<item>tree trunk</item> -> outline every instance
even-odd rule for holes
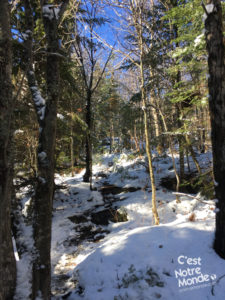
[[[38,157],[38,178],[35,193],[34,214],[34,223],[33,227],[35,248],[37,252],[33,266],[33,299],[36,299],[40,292],[42,298],[45,300],[50,299],[51,285],[51,259],[50,255],[51,249],[51,236],[52,214],[52,203],[54,191],[54,169],[55,165],[54,160],[56,128],[57,105],[60,93],[59,86],[59,63],[57,55],[52,55],[49,53],[58,53],[59,49],[57,22],[44,17],[43,15],[43,19],[47,40],[47,51],[48,51],[46,67],[47,93],[47,98],[45,114],[39,138]]]
[[[75,164],[74,159],[74,145],[73,130],[73,115],[72,104],[72,100],[70,104],[71,104],[70,114],[71,118],[70,127],[70,148],[71,164],[71,175],[74,176],[74,162]]]
[[[201,168],[196,157],[196,155],[193,148],[191,144],[191,142],[187,134],[185,135],[186,145],[190,153],[195,164],[197,170],[200,175],[201,173]]]
[[[179,175],[181,184],[184,179],[185,170],[184,163],[184,139],[182,135],[178,135],[179,153],[179,157],[180,171]],[[181,121],[182,113],[182,109],[183,107],[182,102],[175,104],[176,108],[177,120],[177,125],[178,129],[182,128],[183,122]],[[178,38],[178,29],[177,25],[174,24],[172,27],[173,33],[175,39]],[[179,70],[178,70],[176,74],[175,83],[179,83],[181,80],[181,74]],[[172,7],[177,7],[178,5],[178,1],[171,0],[171,3]],[[175,44],[175,48],[178,48],[179,46],[179,42],[176,42]],[[176,60],[175,58],[175,63],[177,63]]]
[[[177,171],[175,159],[173,146],[173,142],[171,137],[169,134],[168,137],[169,149],[171,154],[173,166],[174,171],[176,179],[177,184],[176,185],[176,191],[178,194],[179,190],[180,184],[180,180],[179,175]],[[168,128],[166,123],[165,118],[161,109],[158,106],[158,108],[160,115],[161,116],[165,131],[168,132]],[[176,202],[179,203],[181,202],[177,193],[176,195]]]
[[[187,162],[188,172],[191,173],[190,163],[189,156],[189,152],[187,148],[186,149],[186,158]]]
[[[139,141],[137,137],[136,123],[135,121],[134,128],[134,138],[136,150],[140,155],[140,145]]]
[[[180,168],[179,172],[180,180],[180,184],[183,181],[185,172],[184,165],[184,138],[182,134],[179,134],[178,136],[179,154],[179,162]],[[177,119],[177,124],[178,128],[180,128],[182,127],[182,123],[179,118],[180,118],[181,111],[178,105],[176,105]]]
[[[141,83],[141,93],[143,106],[144,122],[145,133],[146,151],[148,159],[149,169],[149,173],[151,181],[152,195],[152,211],[154,219],[155,225],[159,225],[159,218],[157,210],[156,199],[156,189],[154,172],[153,170],[151,146],[149,128],[148,124],[147,109],[146,97],[145,92],[144,83],[144,79],[143,58],[143,49],[142,36],[138,38],[140,38],[140,48],[141,52],[140,63]]]
[[[13,299],[13,295],[16,282],[16,266],[12,242],[10,214],[11,210],[12,165],[11,152],[11,142],[12,136],[11,123],[13,108],[12,86],[11,82],[12,62],[11,40],[10,23],[9,4],[7,0],[1,0],[0,3],[0,300],[9,299]]]
[[[43,1],[41,1],[42,15],[47,44],[46,78],[47,92],[47,102],[42,98],[35,79],[35,74],[33,68],[32,36],[33,28],[33,10],[29,0],[24,0],[25,6],[26,28],[29,33],[25,43],[25,49],[27,50],[28,66],[28,70],[27,74],[28,82],[34,103],[40,128],[39,131],[39,142],[37,152],[38,163],[37,178],[35,189],[34,202],[33,233],[35,254],[34,252],[32,287],[32,299],[39,297],[44,300],[49,300],[51,296],[51,259],[50,255],[51,247],[52,204],[54,189],[54,170],[55,166],[54,157],[55,148],[56,126],[57,105],[60,93],[59,70],[59,57],[54,54],[59,52],[58,27],[58,23],[60,19],[54,11],[54,7],[51,6],[52,12],[52,18],[45,14],[43,8]],[[58,16],[62,14],[68,2],[66,0],[61,7]]]
[[[91,140],[92,125],[91,118],[92,120],[91,105],[91,95],[92,97],[91,91],[88,91],[87,94],[86,113],[86,122],[88,129],[87,128],[86,141],[86,146],[85,144],[86,150],[86,171],[83,177],[83,181],[85,182],[89,182],[90,184],[90,188],[92,185],[92,138]]]
[[[216,214],[216,228],[214,246],[215,250],[219,256],[225,259],[225,186],[224,182],[225,174],[225,99],[225,81],[224,46],[223,41],[222,18],[221,0],[214,0],[210,2],[211,6],[204,6],[206,12],[205,29],[205,33],[208,55],[209,79],[208,78],[209,96],[209,103],[211,122],[211,127],[212,131],[211,136],[212,140],[213,160],[213,167],[215,182],[215,189],[216,197],[218,200],[216,204],[217,209]]]
[[[160,133],[159,124],[159,120],[158,116],[157,111],[154,107],[152,110],[152,114],[154,122],[155,136],[157,139],[157,144],[160,144],[159,139],[158,141]],[[155,96],[153,89],[152,91],[151,89],[150,94],[151,94],[150,99],[152,100],[150,100],[153,105],[156,106],[157,99],[156,101]],[[151,75],[152,77],[152,74]]]
[[[137,35],[138,43],[140,54],[140,63],[138,64],[140,72],[140,85],[142,105],[144,121],[144,125],[145,141],[146,145],[145,146],[148,160],[150,180],[151,180],[152,196],[152,211],[154,219],[155,225],[159,225],[159,218],[157,210],[156,199],[156,190],[155,179],[152,160],[152,154],[151,143],[150,132],[148,122],[148,115],[146,95],[145,86],[145,82],[144,67],[143,63],[144,59],[144,49],[143,32],[143,28],[142,19],[143,9],[142,5],[139,6],[138,2],[133,6],[134,3],[131,3],[131,7],[133,14],[133,18]]]
[[[113,151],[114,147],[114,127],[113,122],[113,118],[111,115],[110,120],[110,155]]]

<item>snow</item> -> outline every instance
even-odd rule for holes
[[[31,289],[32,267],[32,263],[31,265],[33,251],[34,247],[32,235],[32,226],[28,222],[27,215],[28,217],[28,207],[30,203],[31,199],[29,192],[30,192],[28,188],[24,188],[22,192],[17,193],[16,197],[21,199],[22,205],[22,214],[20,217],[20,221],[17,227],[19,237],[17,237],[18,243],[23,246],[26,250],[21,254],[19,258],[16,262],[17,272],[17,284],[15,293],[14,300],[18,300],[29,299],[29,295],[31,294]]]
[[[204,13],[203,18],[204,23],[208,17],[208,15],[214,12],[216,12],[216,8],[213,3],[212,3],[205,5],[205,9],[207,13]]]
[[[186,53],[187,51],[187,47],[181,48],[177,47],[179,48],[176,48],[176,50],[174,50],[172,54],[172,58],[176,58]]]
[[[36,85],[31,87],[30,88],[34,102],[35,106],[37,110],[37,114],[39,115],[40,120],[42,120],[44,119],[45,111],[45,107],[46,103],[44,98],[42,98],[41,94],[37,86]],[[29,71],[30,75],[32,76],[34,75],[33,71]]]
[[[43,184],[47,183],[46,182],[45,178],[44,178],[40,176],[39,175],[38,180]]]
[[[23,33],[21,33],[23,40],[27,40],[32,34],[32,31],[31,30],[27,30]]]
[[[204,13],[202,19],[203,22],[205,22],[207,18],[208,17],[206,13]]]
[[[12,237],[12,240],[14,252],[15,259],[18,263],[19,259],[19,256],[17,250],[16,243],[14,237]]]
[[[40,92],[36,86],[32,86],[30,89],[36,94],[35,104],[38,106],[46,105],[45,104],[45,100],[41,97]]]
[[[200,35],[196,37],[194,41],[194,45],[195,47],[199,46],[202,42],[204,38],[204,34],[200,34]]]
[[[65,294],[68,300],[130,300],[135,299],[139,300],[162,299],[166,300],[213,299],[223,300],[225,291],[223,278],[225,263],[214,251],[212,247],[214,238],[215,220],[215,199],[209,200],[203,199],[200,194],[194,195],[180,195],[181,203],[176,203],[176,197],[172,192],[160,186],[160,178],[175,175],[171,168],[172,162],[171,157],[167,155],[159,157],[155,151],[153,155],[153,164],[156,178],[157,190],[157,203],[160,220],[160,226],[154,226],[151,208],[151,187],[148,174],[145,167],[146,163],[145,157],[139,157],[127,152],[120,154],[106,154],[95,159],[96,163],[93,168],[93,192],[89,188],[89,184],[81,182],[84,171],[72,177],[56,174],[55,183],[63,187],[55,193],[53,216],[52,245],[52,281],[53,299],[58,299]],[[79,236],[79,224],[73,223],[69,217],[76,216],[87,216],[87,220],[83,223],[86,227],[91,226],[90,232],[97,228],[88,216],[88,212],[100,211],[105,203],[99,189],[106,180],[109,185],[140,188],[133,192],[125,191],[115,195],[115,200],[112,207],[119,207],[128,213],[128,222],[111,223],[107,226],[99,226],[110,231],[105,237],[97,241],[85,240],[78,244],[73,240]],[[198,160],[202,168],[207,170],[212,162],[212,155],[209,153],[198,155]],[[61,275],[66,277],[62,290],[58,289],[62,281],[58,281]],[[26,289],[23,272],[18,283]],[[195,169],[194,163],[190,157],[191,170]],[[100,178],[103,172],[108,178]],[[176,165],[179,159],[175,155]]]
[[[57,113],[57,118],[61,119],[62,121],[64,118],[65,117],[61,114]]]
[[[76,295],[76,299],[113,299],[120,296],[124,299],[154,299],[156,294],[160,294],[162,299],[187,299],[191,296],[195,299],[206,299],[203,295],[207,295],[210,289],[199,289],[195,291],[189,290],[181,295],[177,279],[175,276],[175,271],[180,268],[177,260],[180,255],[183,254],[193,257],[201,255],[202,263],[202,272],[205,274],[214,274],[221,275],[222,267],[219,273],[217,267],[220,261],[213,252],[213,250],[208,250],[204,254],[203,247],[209,249],[211,237],[211,233],[202,228],[199,233],[200,228],[196,229],[188,223],[177,221],[166,225],[161,225],[158,227],[147,226],[135,229],[118,234],[112,236],[100,246],[77,267],[79,271],[79,281],[81,285],[85,287],[85,294],[80,298],[74,293],[68,298],[73,300]],[[163,283],[164,281],[164,287],[154,286],[150,286],[143,282],[143,278],[140,274],[146,274],[151,267],[157,273]],[[124,278],[129,275],[129,268],[133,265],[136,270],[134,273],[138,280],[134,282],[130,279],[126,285],[124,283]],[[211,258],[215,259],[216,265],[207,265]],[[201,247],[197,246],[201,243]],[[164,275],[166,273],[171,275]]]
[[[24,133],[24,131],[20,129],[18,129],[14,131],[14,133],[15,135]]]
[[[208,4],[205,6],[205,7],[208,14],[209,14],[214,12],[214,4],[212,3]]]
[[[44,17],[50,19],[48,20],[52,20],[54,18],[58,19],[59,14],[60,10],[60,8],[53,5],[44,5],[42,10],[43,14]]]
[[[42,161],[44,161],[47,157],[47,156],[46,152],[43,151],[38,154],[38,158]]]

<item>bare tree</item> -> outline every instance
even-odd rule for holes
[[[90,182],[90,186],[92,186],[92,137],[93,113],[92,115],[93,96],[101,81],[105,72],[113,50],[110,51],[98,75],[96,71],[99,67],[101,50],[104,50],[101,42],[95,37],[97,36],[96,32],[97,28],[106,22],[105,18],[99,16],[101,9],[100,1],[91,0],[89,4],[85,3],[83,7],[84,10],[84,14],[80,16],[75,24],[74,32],[70,35],[75,37],[71,41],[72,48],[76,55],[76,59],[79,63],[85,88],[86,116],[87,131],[86,138],[86,171],[83,177],[84,182]],[[81,35],[83,31],[85,35]]]
[[[139,72],[139,87],[141,95],[142,106],[144,119],[144,127],[147,158],[148,156],[149,173],[151,181],[152,195],[152,210],[155,224],[158,225],[159,223],[159,218],[157,210],[156,201],[156,191],[155,178],[153,169],[152,156],[152,142],[150,136],[150,123],[148,119],[148,103],[146,87],[146,69],[144,63],[145,57],[149,48],[145,41],[145,35],[144,28],[146,24],[145,15],[146,11],[152,7],[150,1],[138,0],[128,0],[121,3],[114,2],[116,6],[123,9],[125,12],[125,22],[128,24],[124,30],[128,35],[132,37],[132,43],[129,45],[121,44],[126,51],[119,50],[117,51],[124,55],[125,59],[135,66]],[[122,14],[120,16],[122,19]]]

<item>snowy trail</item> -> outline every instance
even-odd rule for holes
[[[124,155],[118,157],[107,155],[100,164],[94,167],[94,174],[96,175],[95,186],[98,190],[104,183],[124,187],[138,187],[142,189],[132,192],[115,195],[120,199],[112,204],[116,206],[122,206],[128,214],[128,222],[112,223],[104,227],[111,231],[103,239],[96,242],[89,242],[85,241],[78,247],[71,246],[61,250],[61,258],[57,265],[55,272],[60,269],[67,274],[67,286],[66,295],[67,299],[76,300],[82,299],[89,300],[161,299],[169,300],[190,299],[215,299],[211,291],[215,293],[217,299],[224,299],[225,290],[222,286],[222,279],[215,283],[225,272],[225,262],[216,255],[212,248],[214,224],[214,201],[208,201],[208,205],[181,195],[181,204],[177,204],[173,194],[159,186],[160,179],[171,173],[171,162],[169,158],[155,162],[155,166],[158,190],[157,199],[161,225],[156,227],[152,225],[151,202],[151,195],[148,177],[142,159],[130,160]],[[90,192],[87,187],[81,182],[81,173],[77,178],[65,181],[72,183],[76,182],[65,197],[71,207],[76,213],[91,209],[96,205],[102,205],[103,197],[98,191]],[[55,240],[58,241],[64,230],[59,234],[58,227],[64,228],[64,217],[71,215],[71,210],[66,209],[61,215],[61,225],[55,221],[56,231]],[[197,257],[201,259],[201,265],[189,265],[186,260],[181,266],[178,261],[179,257],[186,257],[195,262]],[[71,235],[72,225],[65,224],[65,229]],[[60,255],[60,252],[56,246],[55,263]],[[71,189],[77,192],[73,199]],[[107,176],[99,179],[98,174]],[[89,203],[85,200],[92,198]],[[203,278],[199,275],[203,274]]]
[[[171,160],[168,156],[154,161],[157,186],[157,201],[160,220],[160,225],[156,226],[152,223],[151,200],[151,189],[148,175],[146,171],[144,158],[133,157],[128,154],[119,155],[105,155],[98,164],[94,166],[94,190],[90,191],[88,184],[82,182],[82,173],[72,178],[57,175],[55,183],[65,188],[56,191],[54,203],[52,239],[52,285],[53,299],[86,300],[145,300],[162,299],[167,300],[212,299],[225,300],[225,294],[224,276],[225,272],[225,261],[219,258],[212,249],[215,222],[214,201],[206,199],[204,204],[193,197],[181,196],[181,203],[176,203],[175,195],[159,185],[161,178],[172,175]],[[107,208],[114,209],[120,208],[127,213],[128,222],[111,222],[107,225],[94,224],[93,214],[100,213]],[[207,165],[211,155],[207,154],[198,158],[202,165]],[[111,193],[103,193],[103,188],[116,187]]]

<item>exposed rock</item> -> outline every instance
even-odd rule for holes
[[[114,222],[124,222],[128,221],[127,217],[127,213],[125,211],[123,212],[114,208],[109,208],[101,211],[92,213],[91,216],[91,220],[94,224],[99,225],[108,225],[109,223],[109,221]]]
[[[79,226],[81,227],[76,227],[76,230],[77,234],[65,240],[63,243],[64,246],[67,247],[74,245],[76,246],[80,245],[83,241],[93,241],[95,242],[100,240],[104,238],[106,234],[107,234],[111,231],[107,230],[105,230],[99,227],[100,228],[95,228],[94,226],[90,224],[91,225]]]
[[[103,196],[107,194],[112,194],[114,195],[122,193],[135,192],[141,189],[140,187],[120,187],[113,185],[106,185],[102,186],[99,190],[103,195]]]
[[[52,291],[51,291],[54,296],[57,296],[57,299],[64,299],[68,298],[71,293],[71,290],[74,290],[76,287],[78,283],[76,280],[70,278],[72,277],[66,274],[58,274],[53,276],[52,280],[54,283]]]
[[[88,222],[87,216],[86,218],[84,215],[75,215],[67,218],[69,219],[69,220],[74,223],[77,224]]]
[[[197,184],[198,178],[196,177],[196,173],[193,173],[189,174],[185,174],[185,176],[184,181],[180,184],[179,191],[182,192],[187,193],[191,193],[195,194],[199,192],[200,191],[200,187],[198,183]],[[160,185],[165,188],[172,191],[176,191],[176,186],[177,182],[176,178],[171,176],[166,176],[168,177],[163,177],[160,182]]]
[[[164,282],[161,281],[159,275],[151,268],[145,273],[149,276],[144,280],[148,283],[148,285],[152,287],[155,286],[162,287],[164,286]]]
[[[96,177],[99,178],[107,178],[108,176],[108,175],[102,172],[100,172],[96,174]]]

